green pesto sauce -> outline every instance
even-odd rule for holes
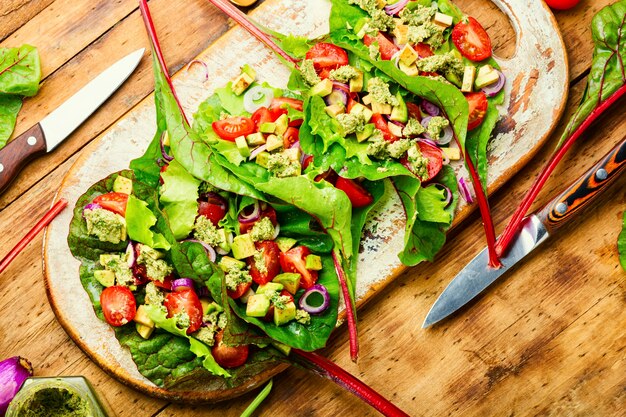
[[[18,411],[19,417],[92,417],[94,413],[89,403],[74,391],[63,387],[46,387],[38,390],[20,404]]]
[[[164,293],[152,282],[149,282],[145,288],[145,296],[144,300],[146,304],[151,305],[157,306],[157,307],[162,305],[165,299]]]
[[[275,154],[270,154],[267,167],[269,172],[273,175],[280,178],[295,176],[299,176],[301,168],[300,164],[296,161],[291,160],[289,157],[281,153],[277,153]]]
[[[363,130],[366,123],[365,117],[360,113],[343,113],[337,115],[336,119],[339,123],[342,129],[344,137],[349,134],[359,132]]]
[[[223,242],[217,228],[209,218],[201,215],[197,217],[194,226],[194,237],[198,240],[202,241],[209,245],[213,247],[218,246]]]
[[[367,89],[371,96],[373,100],[379,103],[384,104],[389,104],[393,106],[399,105],[398,100],[395,96],[391,94],[388,84],[378,77],[373,77],[368,80]]]
[[[105,269],[112,271],[115,275],[116,283],[118,285],[127,286],[134,285],[135,281],[134,277],[131,270],[129,266],[125,255],[119,255],[111,254],[108,259],[105,265],[104,264]]]
[[[83,212],[86,222],[88,234],[95,236],[101,241],[106,242],[110,242],[116,244],[125,239],[126,229],[125,219],[121,216],[108,210],[96,208],[98,209],[86,210]]]
[[[321,78],[318,75],[315,70],[313,61],[305,59],[300,65],[300,71],[302,76],[304,80],[309,86],[313,86],[321,82]]]
[[[353,78],[357,77],[359,74],[357,70],[353,67],[349,65],[345,65],[333,70],[331,70],[328,77],[332,80],[344,83],[349,82]]]
[[[275,232],[275,227],[271,221],[268,217],[264,217],[255,223],[250,231],[250,236],[252,240],[256,242],[268,240],[272,240],[274,236]],[[255,255],[255,261],[256,259],[256,253]]]
[[[265,274],[268,272],[267,265],[266,265],[264,253],[265,253],[265,249],[261,248],[261,249],[256,251],[254,254],[254,264],[256,268],[261,274]]]
[[[232,291],[235,291],[238,285],[242,283],[248,283],[252,281],[252,278],[248,270],[245,269],[231,268],[225,276],[225,284],[228,289]]]
[[[421,135],[421,134],[425,132],[425,129],[417,119],[413,118],[412,118],[410,119],[409,119],[402,132],[404,136],[408,137]]]
[[[162,259],[157,259],[161,254],[157,251],[142,244],[142,248],[137,259],[137,263],[146,267],[146,274],[153,280],[163,282],[165,278],[173,272],[173,268]]]
[[[416,61],[417,68],[421,71],[443,73],[451,72],[461,79],[463,78],[464,66],[463,61],[456,57],[454,53],[451,51],[448,53],[426,57]]]
[[[431,138],[436,139],[440,138],[441,133],[450,123],[446,118],[439,116],[435,116],[430,119],[427,126],[427,131]]]

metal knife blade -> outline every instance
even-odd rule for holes
[[[124,57],[101,73],[42,120],[40,124],[45,136],[46,146],[46,151],[50,152],[79,126],[115,92],[133,72],[139,63],[146,49],[142,48]]]

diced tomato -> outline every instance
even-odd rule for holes
[[[376,128],[380,130],[383,134],[384,139],[390,142],[394,142],[399,139],[399,138],[392,133],[389,129],[387,122],[384,117],[378,113],[374,113],[371,118],[371,122],[373,122]]]
[[[160,167],[160,174],[165,173],[170,164],[166,164]],[[165,184],[161,175],[159,177],[159,181],[161,185]]]
[[[328,43],[321,42],[314,45],[306,54],[305,58],[308,60],[312,60],[315,68],[318,72],[324,69],[332,70],[348,64],[348,56],[345,50],[335,45]]]
[[[422,117],[420,109],[418,105],[412,102],[406,102],[409,118],[414,118],[421,122]]]
[[[303,107],[303,103],[302,100],[284,97],[279,97],[273,99],[270,105],[269,109],[273,122],[277,119],[283,114],[287,115],[288,111],[286,107],[289,106],[298,111],[302,111]],[[298,127],[302,124],[303,120],[301,119],[294,119],[289,122],[289,127]]]
[[[257,267],[257,263],[254,257],[249,257],[247,261],[250,267],[250,273],[254,282],[260,285],[265,284],[273,280],[275,276],[279,274],[280,270],[279,257],[280,250],[275,242],[268,240],[269,241],[256,242],[255,245],[256,249],[263,252],[263,256],[265,268],[265,272],[261,272]]]
[[[105,319],[111,325],[115,327],[123,326],[133,320],[136,314],[136,301],[134,296],[130,289],[126,287],[117,285],[105,288],[100,295],[100,302]]]
[[[366,46],[369,46],[376,41],[378,42],[380,55],[382,60],[391,60],[394,55],[399,52],[399,48],[380,31],[375,38],[368,35],[363,36],[363,41]]]
[[[310,254],[310,250],[304,246],[298,246],[280,254],[280,264],[284,272],[299,273],[301,276],[300,287],[307,289],[313,286],[317,281],[319,272],[306,269],[305,258]]]
[[[241,116],[236,116],[212,122],[212,127],[216,134],[222,139],[230,141],[235,141],[236,138],[240,136],[245,136],[255,132],[255,123],[249,118]]]
[[[217,363],[224,368],[234,368],[243,365],[247,360],[249,353],[249,349],[248,345],[232,346],[227,345],[222,342],[223,336],[223,329],[215,335],[215,343],[211,351],[212,355]]]
[[[302,169],[305,170],[307,169],[309,165],[313,162],[314,158],[313,155],[306,155],[304,159],[302,165]]]
[[[318,76],[323,80],[329,78],[331,69],[327,68],[325,68],[320,71],[319,70]]]
[[[103,194],[94,198],[93,203],[98,204],[104,209],[118,214],[125,217],[126,206],[128,201],[128,194],[121,193],[115,192],[108,192],[110,193]]]
[[[351,97],[349,97],[348,100],[346,108],[347,113],[351,113],[351,111],[355,104],[359,103]]]
[[[463,56],[473,61],[481,61],[490,57],[492,53],[492,44],[489,36],[480,23],[474,17],[469,17],[456,24],[453,29],[451,35],[453,43],[459,50]]]
[[[437,147],[424,142],[417,142],[423,157],[427,158],[429,160],[428,167],[428,178],[422,179],[424,182],[429,181],[437,175],[440,171],[443,165],[442,151]]]
[[[265,209],[261,211],[259,219],[260,221],[264,217],[268,217],[275,227],[277,223],[276,211],[272,207],[268,205]],[[248,233],[249,229],[250,231],[256,222],[252,222],[250,223],[246,223],[244,224],[240,223],[240,234]]]
[[[198,330],[202,323],[202,307],[196,292],[190,289],[180,291],[172,292],[167,295],[165,299],[164,304],[168,312],[167,318],[170,318],[179,313],[185,313],[188,315],[190,323],[186,333],[190,334]]]
[[[215,193],[209,193],[205,197],[201,197],[198,202],[199,206],[198,211],[199,215],[207,217],[215,226],[218,226],[219,221],[224,218],[228,210],[228,204],[226,200],[219,195]]]
[[[484,92],[474,92],[465,94],[467,100],[469,105],[469,109],[468,130],[472,130],[479,126],[483,121],[487,111],[488,107],[488,103],[487,98]]]
[[[283,289],[280,293],[281,296],[285,296],[290,298],[290,302],[294,302],[294,298],[292,294],[287,291],[288,290]]]
[[[258,131],[261,124],[276,121],[272,117],[271,113],[267,107],[261,107],[252,114],[251,119],[254,124],[255,128],[255,132],[259,132]]]
[[[237,286],[235,291],[230,291],[232,290],[227,289],[227,293],[230,298],[234,299],[238,299],[240,298],[248,291],[252,284],[252,282],[248,282],[250,283],[241,283]]]
[[[414,45],[413,44],[413,48],[417,53],[419,57],[420,58],[424,58],[429,57],[434,55],[432,48],[428,45],[424,43],[418,43]]]
[[[363,187],[354,180],[348,179],[342,177],[338,177],[334,187],[343,191],[348,197],[353,207],[357,208],[367,206],[373,202],[373,196]]]
[[[171,291],[172,287],[173,274],[170,275],[166,276],[163,281],[163,282],[157,280],[151,281],[155,284],[154,285],[160,288],[164,289],[168,291]]]
[[[288,127],[286,131],[283,135],[283,145],[284,149],[288,149],[289,148],[294,144],[299,141],[299,129],[298,129],[294,127]]]

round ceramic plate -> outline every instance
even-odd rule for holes
[[[489,191],[493,192],[524,166],[538,150],[554,128],[563,111],[568,89],[568,67],[565,49],[554,18],[543,2],[522,0],[492,0],[508,16],[516,33],[516,52],[509,60],[498,60],[508,80],[505,86],[507,99],[501,108],[501,118],[495,130],[490,149]],[[281,365],[263,372],[237,388],[216,390],[201,380],[187,381],[182,385],[167,390],[156,386],[139,373],[128,351],[120,346],[111,328],[97,318],[87,295],[80,285],[78,275],[79,261],[72,257],[67,244],[68,229],[73,210],[66,210],[48,227],[44,243],[44,259],[45,277],[49,300],[61,325],[84,352],[106,371],[122,382],[147,394],[175,401],[195,402],[202,401],[214,402],[238,396],[254,388],[285,368]],[[234,27],[197,58],[207,64],[210,80],[205,80],[202,65],[193,65],[189,71],[181,71],[174,80],[178,95],[189,115],[218,87],[222,86],[237,75],[241,66],[246,63],[252,65],[263,80],[277,87],[285,86],[290,72],[271,52],[239,27]],[[154,98],[150,96],[130,112],[118,123],[87,147],[68,173],[56,198],[68,199],[71,205],[94,183],[115,171],[127,168],[130,161],[143,153],[155,132]],[[405,269],[396,257],[403,245],[404,211],[397,197],[389,189],[383,202],[374,210],[367,224],[359,260],[357,296],[361,305]],[[252,13],[254,19],[272,29],[307,36],[318,36],[327,32],[330,6],[327,1],[293,0],[267,0]],[[469,213],[471,207],[461,204],[453,225],[458,225]],[[459,162],[454,168],[461,173],[464,169]]]

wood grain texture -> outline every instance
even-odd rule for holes
[[[348,347],[347,335],[339,334],[325,351],[330,357],[415,416],[465,415],[474,416],[621,416],[626,402],[626,341],[623,330],[626,325],[626,276],[619,266],[615,244],[626,203],[625,182],[621,180],[606,193],[588,215],[560,231],[558,240],[546,242],[540,250],[462,314],[427,332],[418,328],[429,307],[453,276],[484,246],[479,216],[473,214],[461,229],[456,230],[434,264],[425,264],[409,269],[360,311],[362,355],[359,365],[352,365],[346,354]],[[143,395],[125,387],[104,373],[79,350],[57,323],[45,297],[42,275],[41,249],[42,239],[39,235],[0,277],[0,315],[6,318],[0,326],[0,358],[21,354],[32,360],[38,375],[86,375],[119,417],[238,416],[254,397],[254,392],[236,400],[205,407],[173,405]],[[0,198],[0,248],[11,248],[45,212],[61,180],[76,157],[75,152],[97,135],[92,129],[75,133],[81,144],[69,148],[61,159],[42,161],[10,189],[19,188],[10,199]],[[273,391],[257,413],[262,416],[373,416],[378,414],[328,381],[321,380],[295,368],[276,377]],[[622,101],[574,147],[550,180],[535,206],[540,207],[615,145],[626,129],[623,112],[626,102]],[[594,12],[613,1],[607,0],[583,0],[572,11],[555,13],[568,50],[572,86],[564,120],[573,112],[581,97],[591,54],[590,20]],[[497,230],[501,229],[548,156],[564,126],[561,122],[555,135],[531,163],[490,199]],[[185,63],[196,55],[188,48],[174,48],[182,40],[202,50],[206,37],[217,37],[221,26],[193,30],[178,29],[178,40],[164,50],[170,63]],[[45,96],[37,96],[26,103],[34,120],[22,124],[22,131],[46,115],[50,98],[62,93],[72,79],[72,73],[62,71],[57,86]],[[137,103],[113,96],[119,111],[99,111],[101,131]],[[133,95],[133,87],[150,92],[151,75],[146,65],[143,75],[147,88],[133,77],[122,96]],[[188,6],[200,14],[205,2],[170,0],[173,9]],[[84,49],[85,54],[115,41],[115,37],[104,37]],[[114,59],[100,52],[89,59],[89,66]],[[473,14],[483,21],[491,19],[476,8]],[[5,2],[0,2],[0,19],[5,19]],[[41,39],[40,48],[57,40]],[[151,1],[153,14],[161,1]],[[512,43],[503,36],[500,45]],[[220,17],[215,13],[212,22]]]

